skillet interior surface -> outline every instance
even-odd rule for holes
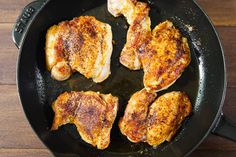
[[[170,143],[166,142],[157,148],[153,148],[143,143],[139,143],[135,144],[128,141],[120,132],[117,125],[120,116],[122,116],[128,100],[133,93],[143,88],[143,71],[131,71],[127,69],[119,63],[119,56],[122,48],[126,40],[126,34],[128,25],[124,17],[114,18],[107,10],[106,1],[88,0],[72,0],[66,3],[64,0],[50,0],[38,14],[32,23],[25,38],[18,61],[18,85],[21,101],[27,117],[33,128],[39,137],[52,151],[56,156],[71,156],[78,155],[82,157],[93,156],[146,156],[184,156],[196,146],[207,134],[219,111],[225,86],[225,81],[224,60],[221,47],[217,36],[214,29],[206,16],[193,1],[187,0],[164,0],[152,1],[150,15],[152,22],[152,27],[167,19],[172,21],[176,27],[180,29],[183,35],[188,38],[191,51],[191,64],[173,86],[166,90],[158,93],[159,96],[167,92],[177,90],[186,92],[189,96],[193,105],[193,113],[184,123],[173,140]],[[52,79],[45,65],[45,37],[47,29],[51,26],[65,20],[71,20],[72,18],[81,15],[90,15],[94,16],[99,20],[109,23],[112,27],[114,43],[111,66],[111,74],[109,78],[102,83],[97,84],[92,81],[87,79],[78,73],[75,73],[68,81],[59,82]],[[111,93],[119,98],[119,108],[118,115],[112,129],[110,146],[105,151],[99,151],[82,141],[74,125],[68,125],[61,127],[58,131],[50,132],[50,129],[54,115],[52,110],[51,105],[58,95],[65,91],[72,91],[70,90],[81,91],[99,91],[102,93]]]

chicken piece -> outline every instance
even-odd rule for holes
[[[127,35],[126,43],[123,49],[122,50],[120,57],[120,63],[124,65],[126,67],[132,70],[138,70],[142,67],[138,54],[139,47],[144,43],[147,42],[146,37],[146,36],[150,36],[151,32],[151,22],[149,16],[149,11],[150,9],[146,3],[140,2],[136,2],[136,0],[108,0],[108,9],[110,13],[116,17],[122,14],[125,16],[130,26],[128,30]]]
[[[123,135],[126,135],[129,140],[136,143],[136,142],[145,141],[146,137],[146,127],[147,129],[146,123],[148,112],[149,105],[154,101],[157,95],[153,93],[149,93],[144,89],[140,91],[139,91],[132,95],[130,100],[129,101],[124,114],[123,118],[120,119],[119,123],[119,127]]]
[[[172,137],[173,137],[180,126],[183,120],[190,114],[191,110],[191,104],[189,99],[185,93],[181,92],[173,92],[165,94],[161,96],[155,100],[157,94],[153,94],[146,91],[144,88],[143,90],[136,92],[130,99],[126,108],[124,116],[120,119],[119,123],[119,127],[122,134],[126,136],[132,142],[146,142],[150,145],[157,146],[165,141],[165,140],[170,141]]]
[[[117,112],[118,108],[118,98],[113,96],[110,94],[102,94],[90,91],[86,92],[66,92],[60,95],[55,101],[52,106],[53,110],[55,114],[51,130],[57,130],[61,126],[69,123],[71,124],[75,124],[80,135],[83,140],[88,143],[99,149],[103,149],[107,148],[110,142],[110,134],[112,126],[116,117]]]
[[[188,44],[187,39],[182,37],[178,29],[174,27],[172,22],[168,21],[165,21],[154,28],[152,32],[152,39],[147,45],[140,48],[139,54],[142,64],[144,71],[144,78],[143,80],[145,88],[149,91],[156,92],[166,89],[174,83],[181,75],[184,70],[189,64],[191,60],[190,55],[190,50]]]
[[[118,16],[122,14],[126,17],[128,22],[130,25],[127,35],[127,40],[125,45],[121,53],[120,58],[120,62],[126,67],[132,70],[138,70],[143,68],[144,72],[144,80],[143,80],[145,88],[150,92],[157,92],[166,89],[174,83],[181,75],[185,68],[189,65],[190,61],[190,50],[188,44],[187,39],[181,36],[179,30],[174,27],[172,22],[166,21],[156,26],[152,32],[150,26],[151,24],[149,16],[149,8],[146,3],[138,2],[134,0],[108,0],[108,9],[113,16]]]
[[[146,3],[137,2],[135,9],[137,15],[135,19],[131,24],[128,30],[127,35],[127,40],[125,45],[123,49],[122,50],[120,57],[120,63],[132,70],[137,70],[141,69],[142,66],[141,63],[138,53],[139,53],[139,49],[143,43],[145,43],[148,41],[147,36],[151,36],[151,31],[150,27],[151,23],[150,19],[148,16],[149,8]]]
[[[65,21],[51,27],[48,31],[46,37],[46,59],[47,69],[50,71],[53,78],[59,81],[65,80],[69,78],[74,71],[78,71],[87,78],[92,78],[94,82],[98,83],[104,81],[110,74],[110,61],[113,47],[112,46],[112,33],[110,25],[104,23],[97,20],[91,16],[81,16],[70,21]]]
[[[135,6],[137,2],[137,0],[108,0],[108,11],[115,17],[119,17],[117,16],[124,15],[126,17],[129,24],[133,23],[135,16],[134,14],[135,10]]]
[[[184,119],[189,115],[192,109],[190,100],[186,94],[182,92],[170,92],[159,97],[150,107],[149,115],[148,115],[147,136],[147,142],[148,144],[153,146],[157,146],[165,141],[170,141],[172,138],[176,133]]]

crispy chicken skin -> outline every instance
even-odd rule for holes
[[[121,53],[120,58],[120,62],[126,67],[132,70],[138,70],[143,68],[144,72],[144,78],[143,80],[145,88],[150,92],[157,92],[165,89],[172,85],[181,75],[185,68],[189,65],[190,61],[190,50],[188,44],[187,39],[181,36],[179,30],[174,27],[172,22],[166,21],[156,26],[152,32],[151,29],[151,24],[149,16],[149,12],[150,8],[146,3],[138,2],[135,0],[108,0],[108,9],[110,13],[116,17],[122,14],[126,17],[128,22],[130,25],[129,29],[127,33],[127,38],[126,43]]]
[[[129,101],[125,111],[124,116],[120,119],[119,123],[119,127],[123,135],[126,135],[129,140],[136,143],[137,142],[144,141],[146,138],[146,123],[149,105],[154,101],[157,95],[153,93],[149,93],[144,89],[140,91],[139,91],[132,95],[130,100]]]
[[[126,136],[132,142],[146,142],[152,146],[157,146],[165,141],[170,141],[172,137],[173,137],[180,126],[183,120],[190,114],[191,110],[191,105],[190,101],[188,97],[185,93],[181,92],[173,92],[165,94],[161,96],[155,100],[157,94],[153,94],[146,91],[146,89],[142,89],[144,90],[139,91],[132,95],[130,99],[126,108],[124,116],[120,119],[119,123],[119,127],[122,134]]]
[[[143,80],[145,88],[149,91],[153,91],[157,92],[167,88],[175,82],[181,75],[184,70],[189,64],[191,60],[190,55],[190,50],[188,46],[187,39],[182,37],[178,29],[174,27],[172,22],[166,21],[156,26],[152,32],[152,39],[144,48],[140,48],[139,54],[142,64],[144,71],[144,78]]]
[[[110,74],[110,60],[112,52],[112,34],[110,25],[104,23],[97,20],[91,16],[81,16],[70,21],[65,21],[51,27],[48,31],[46,37],[46,59],[47,69],[50,71],[53,78],[60,81],[68,79],[74,71],[78,71],[87,78],[92,78],[94,82],[101,82],[105,80]]]
[[[102,94],[90,91],[86,92],[77,92],[71,91],[73,92],[66,92],[60,95],[54,102],[52,106],[53,110],[55,114],[51,130],[57,130],[61,126],[69,123],[71,124],[75,124],[80,135],[83,140],[88,143],[99,149],[103,149],[107,148],[110,142],[110,132],[113,124],[116,117],[118,106],[118,98],[113,96],[110,94]]]
[[[176,92],[171,92],[163,95],[158,98],[150,107],[149,114],[148,113],[147,134],[147,142],[148,144],[153,146],[157,146],[165,141],[170,141],[172,137],[173,137],[183,121],[190,113],[192,109],[190,100],[186,94],[182,92],[178,92],[174,91]]]

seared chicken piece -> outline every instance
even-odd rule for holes
[[[146,3],[138,2],[135,0],[108,0],[108,9],[113,16],[118,16],[122,14],[126,17],[128,22],[130,25],[127,35],[127,40],[125,45],[121,53],[120,60],[121,64],[132,70],[138,70],[143,67],[144,71],[144,85],[146,89],[150,92],[155,92],[163,90],[167,88],[175,82],[181,75],[185,68],[189,65],[190,61],[190,48],[189,50],[187,39],[182,37],[178,29],[174,27],[172,22],[166,21],[156,26],[152,32],[150,26],[151,24],[149,16],[149,8]]]
[[[170,141],[175,134],[179,128],[184,119],[190,114],[192,109],[190,100],[186,94],[182,92],[170,92],[159,97],[150,107],[149,114],[148,113],[147,134],[147,142],[148,144],[153,146],[157,146],[165,141]]]
[[[87,78],[92,78],[94,82],[101,82],[105,80],[110,74],[110,60],[112,52],[112,34],[110,25],[104,23],[97,20],[91,16],[81,16],[70,21],[65,21],[51,27],[48,31],[46,37],[46,59],[47,69],[50,71],[53,78],[60,81],[68,79],[71,76],[72,72],[77,71],[84,75]]]
[[[120,119],[119,123],[119,127],[123,135],[126,135],[129,140],[136,143],[136,142],[145,141],[147,132],[146,133],[147,124],[146,126],[147,120],[148,110],[149,106],[155,99],[157,95],[153,93],[149,93],[144,89],[140,91],[139,91],[132,95],[131,99],[130,99],[126,108],[124,116]]]
[[[145,88],[149,91],[155,92],[160,91],[167,88],[175,82],[181,75],[184,70],[189,64],[191,60],[190,55],[190,50],[188,44],[187,39],[182,37],[178,29],[174,27],[172,22],[168,21],[165,21],[154,28],[152,32],[152,40],[145,46],[139,49],[140,54],[139,54],[142,64],[144,71],[144,78],[143,80]]]
[[[66,92],[60,95],[55,101],[52,106],[53,110],[55,114],[51,130],[57,130],[61,126],[69,123],[71,124],[75,124],[80,135],[83,140],[88,143],[99,149],[103,149],[107,148],[110,142],[110,134],[112,126],[116,117],[118,106],[118,98],[113,96],[110,94],[102,94],[90,91],[86,92]]]
[[[185,93],[179,92],[173,92],[165,94],[161,96],[155,100],[156,95],[149,93],[144,89],[135,93],[130,99],[126,108],[124,116],[120,119],[119,126],[122,134],[126,136],[130,141],[135,142],[146,142],[150,145],[157,146],[165,141],[170,141],[172,137],[173,137],[180,126],[183,120],[190,114],[191,110],[191,104],[189,99]]]
[[[140,47],[143,43],[147,42],[146,38],[148,38],[145,36],[151,36],[151,22],[149,16],[149,11],[150,9],[146,3],[140,2],[136,2],[136,0],[108,0],[108,9],[110,13],[116,17],[122,14],[125,16],[130,26],[128,30],[127,35],[126,43],[121,53],[120,58],[120,62],[126,67],[132,70],[139,70],[142,66],[138,55],[138,51]]]

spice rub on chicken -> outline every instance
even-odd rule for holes
[[[54,102],[52,106],[53,110],[55,114],[51,130],[57,130],[61,126],[67,124],[75,124],[80,135],[83,140],[88,143],[99,149],[104,149],[108,147],[110,142],[110,135],[111,129],[117,114],[118,106],[118,98],[113,96],[110,94],[102,94],[90,91],[84,92],[77,92],[71,91],[73,92],[66,92],[58,96],[58,97]]]
[[[132,95],[126,107],[124,116],[120,119],[119,123],[119,127],[121,131],[122,134],[127,136],[128,139],[133,142],[136,143],[136,142],[145,141],[147,132],[147,117],[150,104],[154,101],[157,95],[157,94],[152,93],[148,93],[145,89],[142,90],[137,92]]]
[[[166,141],[170,141],[175,134],[178,129],[183,121],[190,113],[192,109],[190,101],[188,97],[185,93],[181,92],[173,92],[167,93],[161,96],[156,99],[156,94],[150,93],[144,89],[139,91],[132,95],[129,101],[125,111],[124,116],[120,119],[119,123],[119,127],[123,135],[127,136],[128,139],[133,142],[146,142],[152,146],[157,146]]]
[[[138,70],[142,68],[144,71],[144,78],[143,80],[145,88],[150,92],[157,92],[163,90],[167,88],[175,82],[181,75],[184,70],[189,64],[191,60],[190,55],[190,50],[188,44],[187,39],[183,37],[178,29],[174,26],[172,22],[166,21],[158,25],[151,31],[151,24],[149,16],[149,12],[150,8],[146,3],[141,2],[137,2],[137,0],[108,0],[108,9],[110,13],[116,17],[120,15],[124,15],[130,25],[127,34],[127,38],[126,43],[123,48],[120,57],[120,63],[126,67],[132,70]]]
[[[190,54],[190,50],[188,44],[187,39],[181,36],[179,30],[174,27],[173,23],[169,21],[166,21],[156,26],[154,29],[153,28],[151,39],[148,44],[145,45],[145,42],[139,49],[139,56],[143,66],[144,74],[143,82],[145,87],[148,91],[153,91],[157,92],[166,89],[174,83],[181,75],[184,70],[189,64],[191,60]]]
[[[110,63],[112,52],[112,33],[110,25],[99,21],[94,18],[96,17],[88,16],[81,16],[77,17],[70,21],[65,21],[53,26],[47,31],[46,40],[46,61],[47,69],[50,71],[53,78],[59,81],[66,80],[71,76],[73,72],[77,71],[83,75],[87,78],[92,78],[94,82],[98,83],[104,81],[110,74]]]

